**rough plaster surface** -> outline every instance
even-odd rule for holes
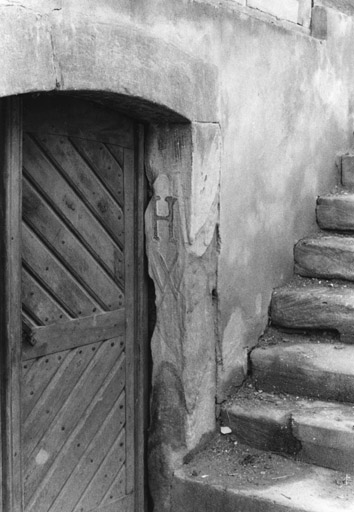
[[[151,132],[148,157],[149,179],[155,194],[161,197],[156,206],[159,215],[168,215],[166,196],[175,198],[176,242],[170,243],[167,222],[158,221],[160,241],[148,240],[148,249],[159,309],[156,329],[152,343],[154,370],[153,410],[161,429],[153,431],[151,438],[153,464],[161,464],[160,478],[167,478],[173,462],[196,443],[215,424],[213,407],[215,362],[214,313],[218,296],[218,397],[223,400],[229,384],[239,384],[245,376],[248,350],[255,344],[267,321],[271,290],[288,280],[292,273],[294,242],[315,230],[315,198],[335,185],[335,156],[351,147],[353,126],[354,60],[354,35],[351,0],[340,0],[341,14],[332,0],[315,1],[326,8],[326,40],[318,40],[293,30],[251,17],[243,0],[176,2],[172,0],[76,0],[0,0],[1,54],[0,96],[35,91],[99,91],[131,97],[132,115],[139,118],[138,101],[177,114],[193,124],[155,127]],[[214,233],[220,192],[220,253],[216,283]],[[174,440],[170,442],[175,417],[178,424]],[[147,225],[151,227],[151,203],[147,213]],[[166,310],[174,321],[166,322]],[[177,253],[178,265],[173,262]]]
[[[256,21],[238,25],[238,42],[234,53],[224,60],[222,75],[224,106],[221,119],[224,152],[221,179],[221,216],[220,220],[221,254],[219,265],[218,287],[220,300],[220,321],[219,400],[223,399],[230,383],[240,384],[245,376],[247,346],[251,348],[266,325],[271,288],[289,280],[293,271],[293,244],[302,236],[318,229],[315,223],[315,200],[317,195],[332,188],[336,181],[335,159],[337,154],[348,149],[352,143],[352,121],[353,89],[350,77],[353,71],[353,19],[330,10],[327,15],[327,40],[324,44],[317,40]],[[236,31],[229,27],[229,43],[236,38]]]

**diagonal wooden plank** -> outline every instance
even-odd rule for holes
[[[123,496],[125,493],[125,469],[124,465],[125,457],[125,431],[124,429],[116,439],[109,452],[99,468],[97,470],[92,479],[88,482],[87,486],[80,499],[76,505],[73,512],[86,512],[98,506],[103,500],[108,491],[117,479],[121,484],[121,492]]]
[[[81,399],[86,407],[74,412],[69,406],[71,417],[64,410],[57,422],[52,427],[37,449],[27,468],[28,480],[28,486],[25,485],[25,500],[28,505],[28,510],[39,512],[46,509],[56,498],[75,468],[86,452],[92,440],[101,427],[103,422],[113,407],[116,412],[114,416],[115,420],[115,430],[116,436],[125,422],[124,394],[117,400],[125,382],[125,368],[124,359],[121,358],[100,385],[94,387],[94,393],[89,392],[89,400],[84,395],[84,389],[81,393]],[[42,467],[38,467],[35,462],[39,454],[43,453],[43,450],[51,456]],[[65,419],[66,437],[62,430],[62,419]],[[66,429],[70,427],[69,422],[72,426],[71,432]]]
[[[26,378],[28,372],[32,370],[31,369],[35,363],[35,360],[31,360],[33,361],[25,361],[22,365],[22,377],[23,379]]]
[[[130,512],[134,511],[135,502],[133,493],[119,498],[110,503],[96,509],[91,510],[88,512]]]
[[[124,224],[122,208],[118,204],[96,175],[93,169],[83,157],[79,153],[76,148],[67,137],[49,135],[45,134],[36,138],[37,143],[45,153],[47,157],[62,174],[79,197],[100,221],[110,235],[121,248],[124,244]],[[101,168],[104,164],[101,160],[97,165]]]
[[[123,168],[125,164],[124,157],[124,148],[118,145],[110,143],[105,144],[105,145],[107,149],[110,153],[114,159],[119,165],[122,169]]]
[[[123,159],[123,148],[117,146],[116,151],[117,155],[116,159],[110,150],[110,147],[100,142],[94,142],[75,138],[71,138],[72,143],[100,179],[106,188],[114,198],[117,203],[122,207],[124,198]]]
[[[22,397],[22,422],[25,422],[30,412],[34,409],[35,405],[48,387],[49,384],[64,363],[67,364],[70,362],[70,351],[66,351],[52,356],[28,361],[23,365],[24,369],[28,365],[30,365],[25,374],[23,372]]]
[[[106,309],[117,309],[122,306],[124,301],[123,294],[118,286],[77,239],[73,237],[70,231],[48,206],[38,193],[28,181],[24,178],[23,183],[23,213],[26,223],[30,225],[37,235],[41,237],[55,254],[89,293],[96,300]],[[114,276],[118,280],[121,275],[120,269],[122,264],[119,260],[120,255],[116,254],[117,266]]]
[[[102,404],[102,400],[97,399],[103,392],[107,374],[111,375],[112,368],[116,368],[116,372],[119,376],[120,388],[124,386],[125,376],[125,365],[123,356],[116,362],[120,350],[120,344],[108,341],[103,343],[79,380],[74,387],[70,386],[70,392],[51,424],[46,430],[44,435],[36,444],[36,448],[30,455],[26,467],[26,477],[24,483],[26,502],[36,500],[30,497],[48,491],[48,480],[52,471],[57,467],[57,456],[62,457],[61,451],[79,424],[84,424],[90,410],[98,403],[98,409]],[[44,450],[49,456],[43,465],[37,465],[38,455]],[[104,408],[95,420],[98,425],[102,422]],[[83,352],[87,349],[91,349],[91,346],[80,348]],[[86,425],[86,432],[90,427],[89,421]]]
[[[42,388],[42,392],[30,412],[23,424],[23,456],[24,464],[27,464],[31,454],[54,421],[71,394],[73,388],[80,380],[84,374],[91,370],[95,354],[90,348],[86,348],[72,350],[64,359],[62,364],[46,388]],[[95,344],[98,350],[101,344]],[[36,390],[29,388],[29,392]]]
[[[32,274],[35,274],[51,293],[57,298],[59,303],[64,304],[69,311],[75,316],[81,315],[86,316],[94,312],[102,310],[98,304],[81,286],[53,254],[23,221],[22,228],[22,235],[23,259],[27,267],[29,267]]]
[[[30,332],[29,336],[29,340],[32,346],[26,346],[23,350],[23,359],[28,359],[45,355],[61,351],[74,346],[78,347],[124,335],[125,327],[125,310],[123,309],[98,314],[48,326],[33,327]]]
[[[119,427],[124,419],[123,410],[120,408],[121,402],[117,402],[109,414],[104,419],[99,430],[94,437],[83,456],[77,465],[52,505],[47,512],[62,512],[65,508],[68,512],[73,510],[90,482],[108,455],[111,447],[117,437]],[[119,442],[117,448],[117,462],[124,459],[125,441],[124,443],[125,431],[119,437]]]
[[[70,317],[68,313],[53,298],[46,290],[42,288],[38,282],[31,276],[25,268],[22,268],[22,303],[31,313],[33,317],[37,319],[40,324],[44,325],[59,322],[67,321]]]
[[[126,466],[124,466],[120,472],[119,472],[109,488],[106,493],[101,502],[98,510],[107,506],[112,503],[114,503],[122,496],[126,494]]]
[[[70,227],[75,236],[90,248],[96,259],[100,261],[113,273],[115,269],[115,255],[121,252],[121,248],[115,243],[92,213],[73,190],[32,139],[25,136],[24,140],[23,161],[24,175],[30,176],[50,204],[65,221]]]

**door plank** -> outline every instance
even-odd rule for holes
[[[48,384],[48,386],[42,389],[38,399],[23,424],[23,437],[25,445],[23,451],[23,460],[26,467],[31,455],[40,440],[46,433],[52,423],[65,404],[73,388],[80,380],[92,367],[95,355],[90,348],[85,349],[73,350],[66,356],[52,380]],[[36,389],[29,386],[28,392],[36,394]],[[100,346],[98,343],[96,346],[97,350]],[[60,393],[57,392],[60,388]]]
[[[60,473],[55,478],[55,486],[59,485],[57,479],[68,463],[68,455],[62,460],[64,444],[69,444],[76,430],[86,428],[82,436],[86,439],[90,430],[98,428],[101,423],[105,413],[104,392],[111,382],[114,375],[119,382],[114,385],[121,390],[125,383],[125,360],[123,355],[117,360],[115,355],[119,353],[119,344],[115,344],[112,348],[110,342],[103,342],[101,346],[95,351],[95,355],[74,387],[70,386],[70,391],[51,425],[45,430],[43,439],[38,439],[35,450],[30,454],[26,468],[25,489],[25,502],[33,501],[32,495],[37,496],[43,492],[47,493],[51,473],[51,469]],[[38,465],[36,461],[39,452],[44,449],[49,456],[44,465]],[[86,420],[94,408],[95,420]],[[110,392],[107,399],[115,398],[116,393]],[[57,459],[57,455],[63,463],[61,465]],[[86,347],[81,348],[83,352]],[[65,392],[65,382],[63,390]]]
[[[29,368],[23,375],[22,398],[22,422],[25,422],[29,414],[34,408],[39,399],[43,394],[51,380],[55,378],[55,374],[60,371],[60,367],[65,361],[70,352],[69,350],[58,355],[38,359],[34,359],[25,362],[24,369],[28,364]]]
[[[32,182],[36,182],[36,187],[50,204],[52,208],[56,211],[70,228],[73,234],[93,252],[95,259],[99,261],[113,273],[115,269],[115,258],[117,254],[121,254],[121,249],[112,239],[96,218],[46,157],[29,137],[25,135],[23,155],[24,175],[31,178]]]
[[[26,376],[31,370],[35,362],[34,360],[30,361],[27,361],[22,364],[22,378],[26,377]]]
[[[124,149],[118,146],[114,146],[116,149],[115,153],[110,151],[111,145],[109,146],[98,141],[88,141],[81,139],[71,138],[72,143],[76,149],[89,164],[106,188],[114,198],[122,209],[124,202],[123,160]]]
[[[113,157],[118,163],[121,167],[124,167],[124,149],[119,146],[120,145],[112,144],[106,144],[106,146],[109,151]]]
[[[125,431],[124,429],[116,439],[109,453],[101,465],[92,479],[88,484],[80,499],[76,505],[73,512],[87,512],[94,507],[98,507],[103,501],[107,493],[113,484],[117,479],[120,481],[121,495],[125,495],[125,469],[124,465],[125,457]]]
[[[131,494],[119,499],[110,504],[104,506],[97,509],[93,509],[89,512],[131,512],[134,510],[134,498],[133,494]]]
[[[29,337],[32,347],[28,346],[24,347],[23,352],[23,359],[42,356],[68,349],[75,345],[77,347],[106,340],[114,337],[123,335],[125,330],[125,311],[123,307],[122,309],[90,316],[68,321],[64,323],[59,323],[46,326],[33,327]]]
[[[56,322],[62,322],[70,319],[70,316],[61,305],[57,303],[49,293],[44,289],[40,285],[28,272],[23,266],[22,271],[22,302],[26,309],[31,312],[32,317],[41,324],[50,324]]]
[[[99,430],[87,448],[83,456],[70,475],[60,493],[51,507],[51,512],[72,511],[99,469],[104,462],[116,440],[118,432],[117,426],[122,426],[124,423],[124,413],[120,406],[122,402],[117,401],[110,412],[102,419],[102,423]],[[124,430],[120,434],[120,441],[118,445],[117,457],[124,460],[125,456],[125,444],[124,440],[125,434]]]
[[[35,274],[46,287],[54,296],[58,298],[60,303],[65,305],[65,307],[70,313],[74,317],[81,315],[86,316],[97,311],[102,311],[101,307],[94,300],[81,286],[77,281],[65,268],[55,256],[46,247],[27,225],[23,222],[22,229],[23,251],[23,260],[26,266],[30,268],[32,274]]]
[[[55,254],[65,265],[75,277],[87,290],[93,298],[99,302],[104,309],[117,309],[123,305],[123,295],[121,291],[123,287],[121,282],[122,272],[122,262],[119,261],[119,254],[116,258],[117,267],[113,276],[119,281],[120,288],[112,279],[78,240],[72,236],[69,230],[55,214],[54,212],[47,208],[43,200],[28,182],[24,179],[23,184],[23,199],[24,219],[39,236],[44,239],[47,245],[53,250]]]
[[[74,146],[67,137],[62,137],[46,135],[40,135],[36,140],[46,152],[47,157],[55,163],[55,167],[59,169],[71,186],[79,196],[86,206],[88,206],[119,246],[123,248],[124,242],[124,232],[123,211],[97,177],[92,168],[80,155]]]
[[[58,494],[58,490],[62,488],[77,464],[82,458],[110,411],[114,409],[114,419],[115,433],[118,434],[125,421],[125,411],[124,407],[125,395],[123,394],[118,398],[125,382],[125,369],[124,358],[120,358],[117,364],[108,372],[109,377],[102,381],[92,374],[90,378],[96,380],[92,385],[86,380],[83,387],[77,392],[73,401],[67,402],[67,406],[61,410],[58,417],[47,433],[45,437],[37,448],[28,464],[27,471],[28,479],[25,488],[25,495],[28,511],[36,511],[47,510],[45,506],[49,507]],[[47,462],[41,467],[37,466],[36,459],[42,450],[51,455]],[[65,433],[61,430],[65,426]]]
[[[127,462],[126,472],[127,480],[127,485],[126,490],[127,494],[133,491],[135,483],[135,470],[134,466],[135,454],[135,435],[134,431],[135,419],[135,409],[134,386],[135,376],[134,372],[135,364],[136,322],[135,324],[136,312],[136,283],[135,279],[136,271],[134,264],[135,242],[133,237],[126,237],[125,250],[125,261],[126,309],[134,314],[127,316],[126,327],[127,374],[126,392],[127,394],[127,412],[126,416],[127,430],[127,452],[131,454]],[[124,152],[124,186],[126,195],[125,210],[125,214],[126,230],[128,231],[133,225],[136,230],[135,219],[135,205],[134,201],[135,195],[135,182],[134,151],[125,149]]]
[[[126,465],[124,465],[121,471],[117,475],[105,495],[100,505],[99,510],[100,510],[111,503],[115,503],[117,499],[120,499],[126,492]]]
[[[21,178],[22,125],[21,106],[21,101],[19,97],[0,99],[0,142],[1,146],[0,159],[0,193],[1,197],[0,220],[0,333],[1,339],[0,350],[1,370],[0,374],[1,384],[1,475],[0,496],[3,512],[23,512],[21,453],[21,433],[20,429],[21,413],[20,409],[21,385]]]

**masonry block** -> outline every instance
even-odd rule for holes
[[[283,20],[292,22],[309,28],[310,22],[311,0],[286,0],[288,1],[280,0],[247,0],[247,6],[269,14]]]

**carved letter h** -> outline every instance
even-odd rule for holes
[[[173,226],[174,216],[173,208],[174,204],[177,200],[177,199],[170,196],[166,197],[165,200],[168,205],[168,209],[169,213],[165,216],[157,214],[157,202],[162,198],[159,196],[153,196],[154,204],[154,239],[158,241],[160,240],[158,233],[158,221],[164,221],[168,222],[169,228],[169,241],[175,242]]]

